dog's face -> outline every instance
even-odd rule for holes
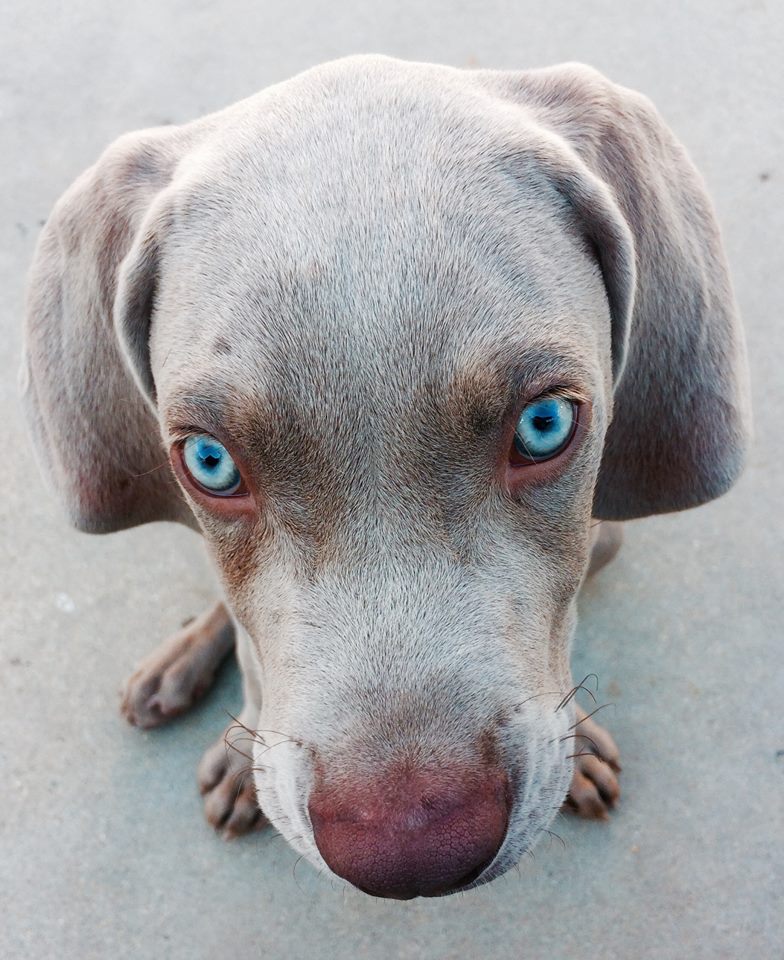
[[[258,728],[271,749],[258,748],[256,777],[263,809],[303,852],[318,859],[307,808],[314,792],[355,794],[366,785],[401,778],[495,778],[508,828],[502,848],[482,879],[498,874],[516,861],[561,804],[570,778],[570,710],[556,708],[570,686],[568,655],[575,597],[587,560],[593,493],[609,410],[609,309],[599,266],[554,191],[536,171],[512,168],[503,145],[488,149],[482,130],[444,129],[421,144],[418,117],[384,111],[395,132],[391,143],[361,119],[341,120],[340,103],[295,131],[260,174],[266,189],[249,191],[242,154],[226,172],[226,190],[181,193],[170,218],[150,352],[162,426],[175,468],[221,571],[231,606],[250,635],[264,689]],[[233,496],[200,485],[198,459],[190,472],[184,440],[201,434],[217,439],[243,478]],[[554,398],[553,414],[567,421],[542,456],[525,456],[520,434],[540,398]]]
[[[100,532],[160,518],[198,524],[209,542],[234,611],[249,636],[263,694],[255,764],[264,812],[300,850],[368,890],[437,893],[488,880],[510,866],[550,820],[568,789],[572,745],[568,658],[576,593],[587,564],[591,516],[622,519],[696,505],[725,491],[740,471],[749,421],[744,351],[715,222],[698,175],[648,102],[578,65],[526,73],[474,72],[374,58],[355,58],[318,68],[200,122],[121,138],[62,198],[41,238],[30,280],[24,385],[27,410],[44,467],[78,527]],[[390,849],[407,843],[407,872],[389,868]],[[186,500],[161,463],[168,454]]]

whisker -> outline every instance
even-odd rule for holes
[[[226,751],[231,750],[250,761],[253,759],[252,756],[239,749],[239,747],[235,746],[235,742],[229,741],[228,736],[224,734],[224,744]]]
[[[300,854],[294,864],[292,868],[292,877],[300,892],[304,894],[304,890],[303,889],[297,880],[296,875],[296,869],[300,862],[304,859],[304,855]]]
[[[583,722],[591,718],[602,709],[609,706],[615,706],[615,703],[608,702],[597,707],[590,713],[588,714],[567,729],[571,730],[578,726]]]
[[[553,831],[549,829],[545,828],[544,830],[550,837],[558,840],[562,845],[565,850],[566,848],[566,843],[560,835]]]
[[[248,769],[246,766],[236,771],[233,771],[230,776],[230,780],[235,790],[234,800],[236,801],[245,784],[245,781],[247,777]]]
[[[226,712],[233,722],[233,726],[246,732],[255,740],[261,743],[265,746],[269,746],[260,734],[267,733],[285,738],[283,742],[291,742],[301,747],[303,742],[298,739],[292,737],[282,732],[274,730],[261,728],[254,730],[249,727],[231,713],[231,712],[227,711]]]
[[[582,681],[572,688],[565,695],[563,690],[551,691],[546,691],[533,694],[523,700],[511,705],[509,709],[513,711],[518,709],[534,699],[552,696],[561,698],[555,709],[556,712],[564,708],[579,691],[583,690],[590,696],[594,703],[596,703],[596,697],[593,690],[592,691],[584,685],[592,678],[595,680],[596,688],[596,692],[598,692],[599,686],[599,677],[594,673],[590,673],[584,677]]]
[[[563,690],[558,690],[556,691],[547,691],[534,694],[521,701],[511,705],[509,709],[516,710],[532,700],[542,697],[551,696],[556,696],[563,697]]]
[[[592,676],[596,682],[596,690],[598,693],[599,679],[595,672],[587,675],[575,686],[571,690],[561,701],[555,709],[557,711],[565,707],[573,698],[579,690],[584,690],[592,699],[595,704],[597,701],[593,692],[584,685]]]
[[[582,738],[588,740],[599,752],[599,748],[596,742],[589,736],[585,734],[579,733],[575,733],[573,734],[569,734],[559,738],[559,742],[564,742],[569,739],[578,738]],[[550,741],[551,743],[554,741]]]
[[[134,479],[138,479],[142,477],[147,476],[170,465],[168,459],[144,472],[138,473],[127,471],[128,476]]]
[[[278,745],[280,744],[275,744],[271,745],[259,738],[255,738],[235,736],[231,738],[231,743],[251,743],[258,744],[267,748]],[[231,733],[236,728],[232,727],[225,732],[224,740],[228,739]],[[280,741],[280,743],[287,743],[292,741]]]

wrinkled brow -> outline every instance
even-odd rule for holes
[[[196,387],[176,395],[168,406],[166,418],[168,428],[174,435],[190,433],[194,430],[206,430],[217,435],[226,430],[230,403],[228,397],[221,399],[209,395],[210,385],[205,384],[203,388]],[[213,383],[210,388],[216,389]]]
[[[590,397],[592,379],[591,372],[580,358],[539,348],[522,350],[512,345],[502,345],[488,355],[463,366],[451,379],[447,393],[453,414],[461,407],[465,412],[464,416],[481,430],[483,421],[498,421],[515,406],[548,390],[562,390],[580,401]]]
[[[541,348],[522,348],[513,344],[499,344],[489,353],[467,357],[467,350],[451,370],[442,366],[438,374],[424,377],[429,408],[437,415],[438,410],[471,425],[480,433],[502,419],[516,405],[550,389],[562,389],[577,399],[587,399],[590,394],[591,372],[579,357]],[[174,440],[194,431],[208,431],[220,439],[239,437],[252,424],[255,429],[272,433],[286,421],[290,427],[297,418],[294,398],[288,398],[284,418],[281,409],[276,409],[273,395],[266,396],[263,387],[254,395],[246,396],[231,385],[212,380],[193,385],[174,395],[167,406],[167,425]],[[421,394],[411,398],[412,406],[423,398]]]

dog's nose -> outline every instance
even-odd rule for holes
[[[403,899],[448,893],[475,880],[495,857],[505,837],[508,821],[510,788],[506,774],[498,768],[478,769],[459,767],[392,771],[377,779],[342,779],[329,785],[319,778],[310,796],[309,809],[316,845],[331,870],[363,891],[376,896]]]

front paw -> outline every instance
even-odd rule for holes
[[[614,740],[606,730],[588,717],[582,709],[577,707],[572,742],[576,744],[574,752],[575,766],[571,785],[563,808],[584,818],[607,820],[611,809],[615,808],[620,796],[618,777],[621,771],[619,752]]]
[[[234,641],[234,631],[226,609],[222,604],[217,604],[208,611],[186,624],[146,658],[126,683],[122,696],[121,711],[131,724],[146,729],[158,726],[183,713],[202,697],[212,684],[219,666],[232,649]]]
[[[252,773],[251,734],[244,735],[244,728],[238,723],[228,727],[224,735],[206,751],[199,765],[197,776],[200,791],[204,796],[204,807],[206,819],[225,839],[231,839],[261,827],[266,823],[258,803]]]

